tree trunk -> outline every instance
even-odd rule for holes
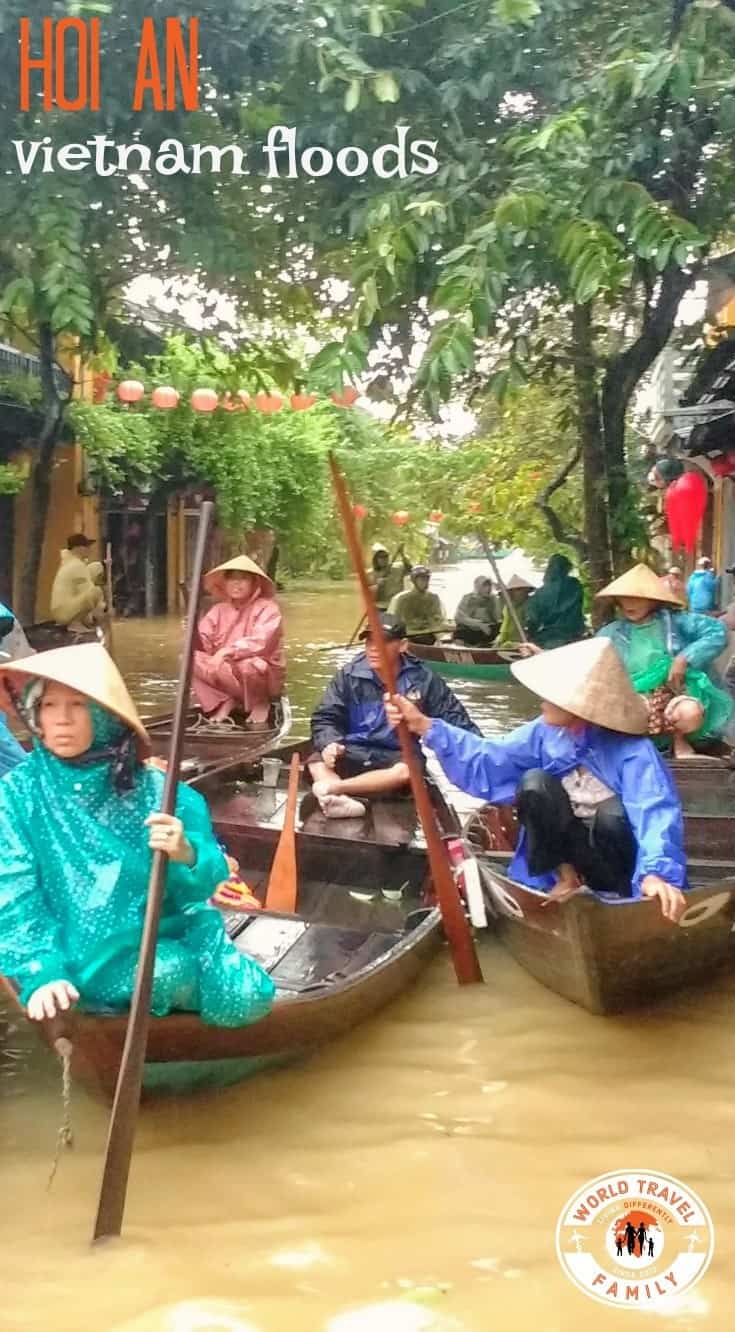
[[[0,600],[12,608],[13,600],[13,566],[14,544],[14,497],[10,495],[0,495]]]
[[[608,522],[606,462],[595,363],[592,353],[593,340],[591,304],[575,305],[572,316],[572,325],[575,391],[583,468],[584,530],[587,549],[587,561],[592,586],[596,591],[610,581],[611,573],[610,536]]]
[[[54,337],[50,324],[44,323],[39,326],[40,372],[42,388],[43,422],[37,441],[37,453],[30,480],[31,500],[25,562],[20,587],[20,598],[17,614],[22,623],[31,624],[35,618],[37,588],[51,492],[51,476],[53,457],[62,429],[64,403],[59,394],[54,377]]]
[[[680,302],[692,279],[676,266],[669,266],[662,276],[657,299],[647,315],[638,338],[623,352],[609,363],[602,386],[601,409],[605,451],[609,508],[610,540],[614,571],[620,574],[629,566],[633,541],[633,517],[634,505],[628,477],[625,444],[625,431],[628,406],[639,383],[666,345],[673,330]]]

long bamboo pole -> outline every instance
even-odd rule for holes
[[[439,832],[419,759],[407,727],[402,722],[398,728],[402,757],[408,767],[411,785],[426,843],[430,869],[458,982],[462,984],[482,982],[483,978],[470,929],[460,899],[459,894]],[[361,587],[370,633],[380,653],[382,678],[388,692],[394,695],[397,690],[396,672],[388,651],[376,604],[367,580],[354,516],[343,478],[334,456],[330,452],[329,463],[350,557]]]
[[[140,1098],[150,1016],[150,1005],[158,930],[164,893],[168,860],[165,852],[157,851],[154,855],[149,879],[147,905],[134,991],[111,1115],[97,1212],[93,1237],[94,1241],[120,1235],[122,1225]],[[207,539],[213,508],[208,500],[201,509],[190,595],[183,656],[181,665],[161,811],[166,814],[174,814],[191,677],[197,605]]]

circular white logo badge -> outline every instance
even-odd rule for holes
[[[714,1250],[714,1226],[704,1203],[690,1188],[670,1176],[643,1170],[625,1170],[606,1174],[586,1183],[566,1204],[559,1218],[556,1236],[557,1253],[564,1272],[585,1294],[604,1304],[640,1309],[666,1305],[695,1285],[707,1269]]]

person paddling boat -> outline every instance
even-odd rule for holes
[[[664,918],[675,922],[685,909],[686,868],[681,804],[665,765],[647,738],[648,712],[643,700],[635,693],[614,647],[601,638],[557,648],[511,665],[514,676],[542,700],[541,716],[500,739],[483,739],[425,715],[404,696],[386,700],[386,715],[394,727],[401,718],[436,756],[448,779],[468,794],[502,805],[516,800],[521,834],[509,875],[518,882],[548,893],[550,900],[565,900],[584,887],[625,897],[658,898]]]
[[[263,970],[228,941],[221,915],[208,901],[219,883],[227,878],[228,866],[214,835],[204,798],[184,784],[178,787],[175,816],[159,813],[164,775],[144,762],[150,747],[146,732],[115,664],[100,644],[89,644],[52,650],[22,661],[0,665],[0,685],[33,735],[33,752],[0,782],[0,971],[17,985],[20,1001],[32,1019],[50,1018],[79,1001],[85,1008],[125,1011],[132,997],[153,851],[165,850],[169,861],[154,975],[151,1012],[158,1017],[177,1009],[198,1012],[206,1023],[235,1027],[261,1018],[271,1008],[275,986]]]

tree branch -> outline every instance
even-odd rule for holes
[[[535,505],[543,514],[556,541],[570,546],[577,550],[583,560],[586,560],[588,555],[587,544],[579,533],[573,533],[565,531],[561,518],[550,503],[551,496],[564,485],[570,474],[579,463],[582,450],[581,439],[559,470],[536,498]]]

